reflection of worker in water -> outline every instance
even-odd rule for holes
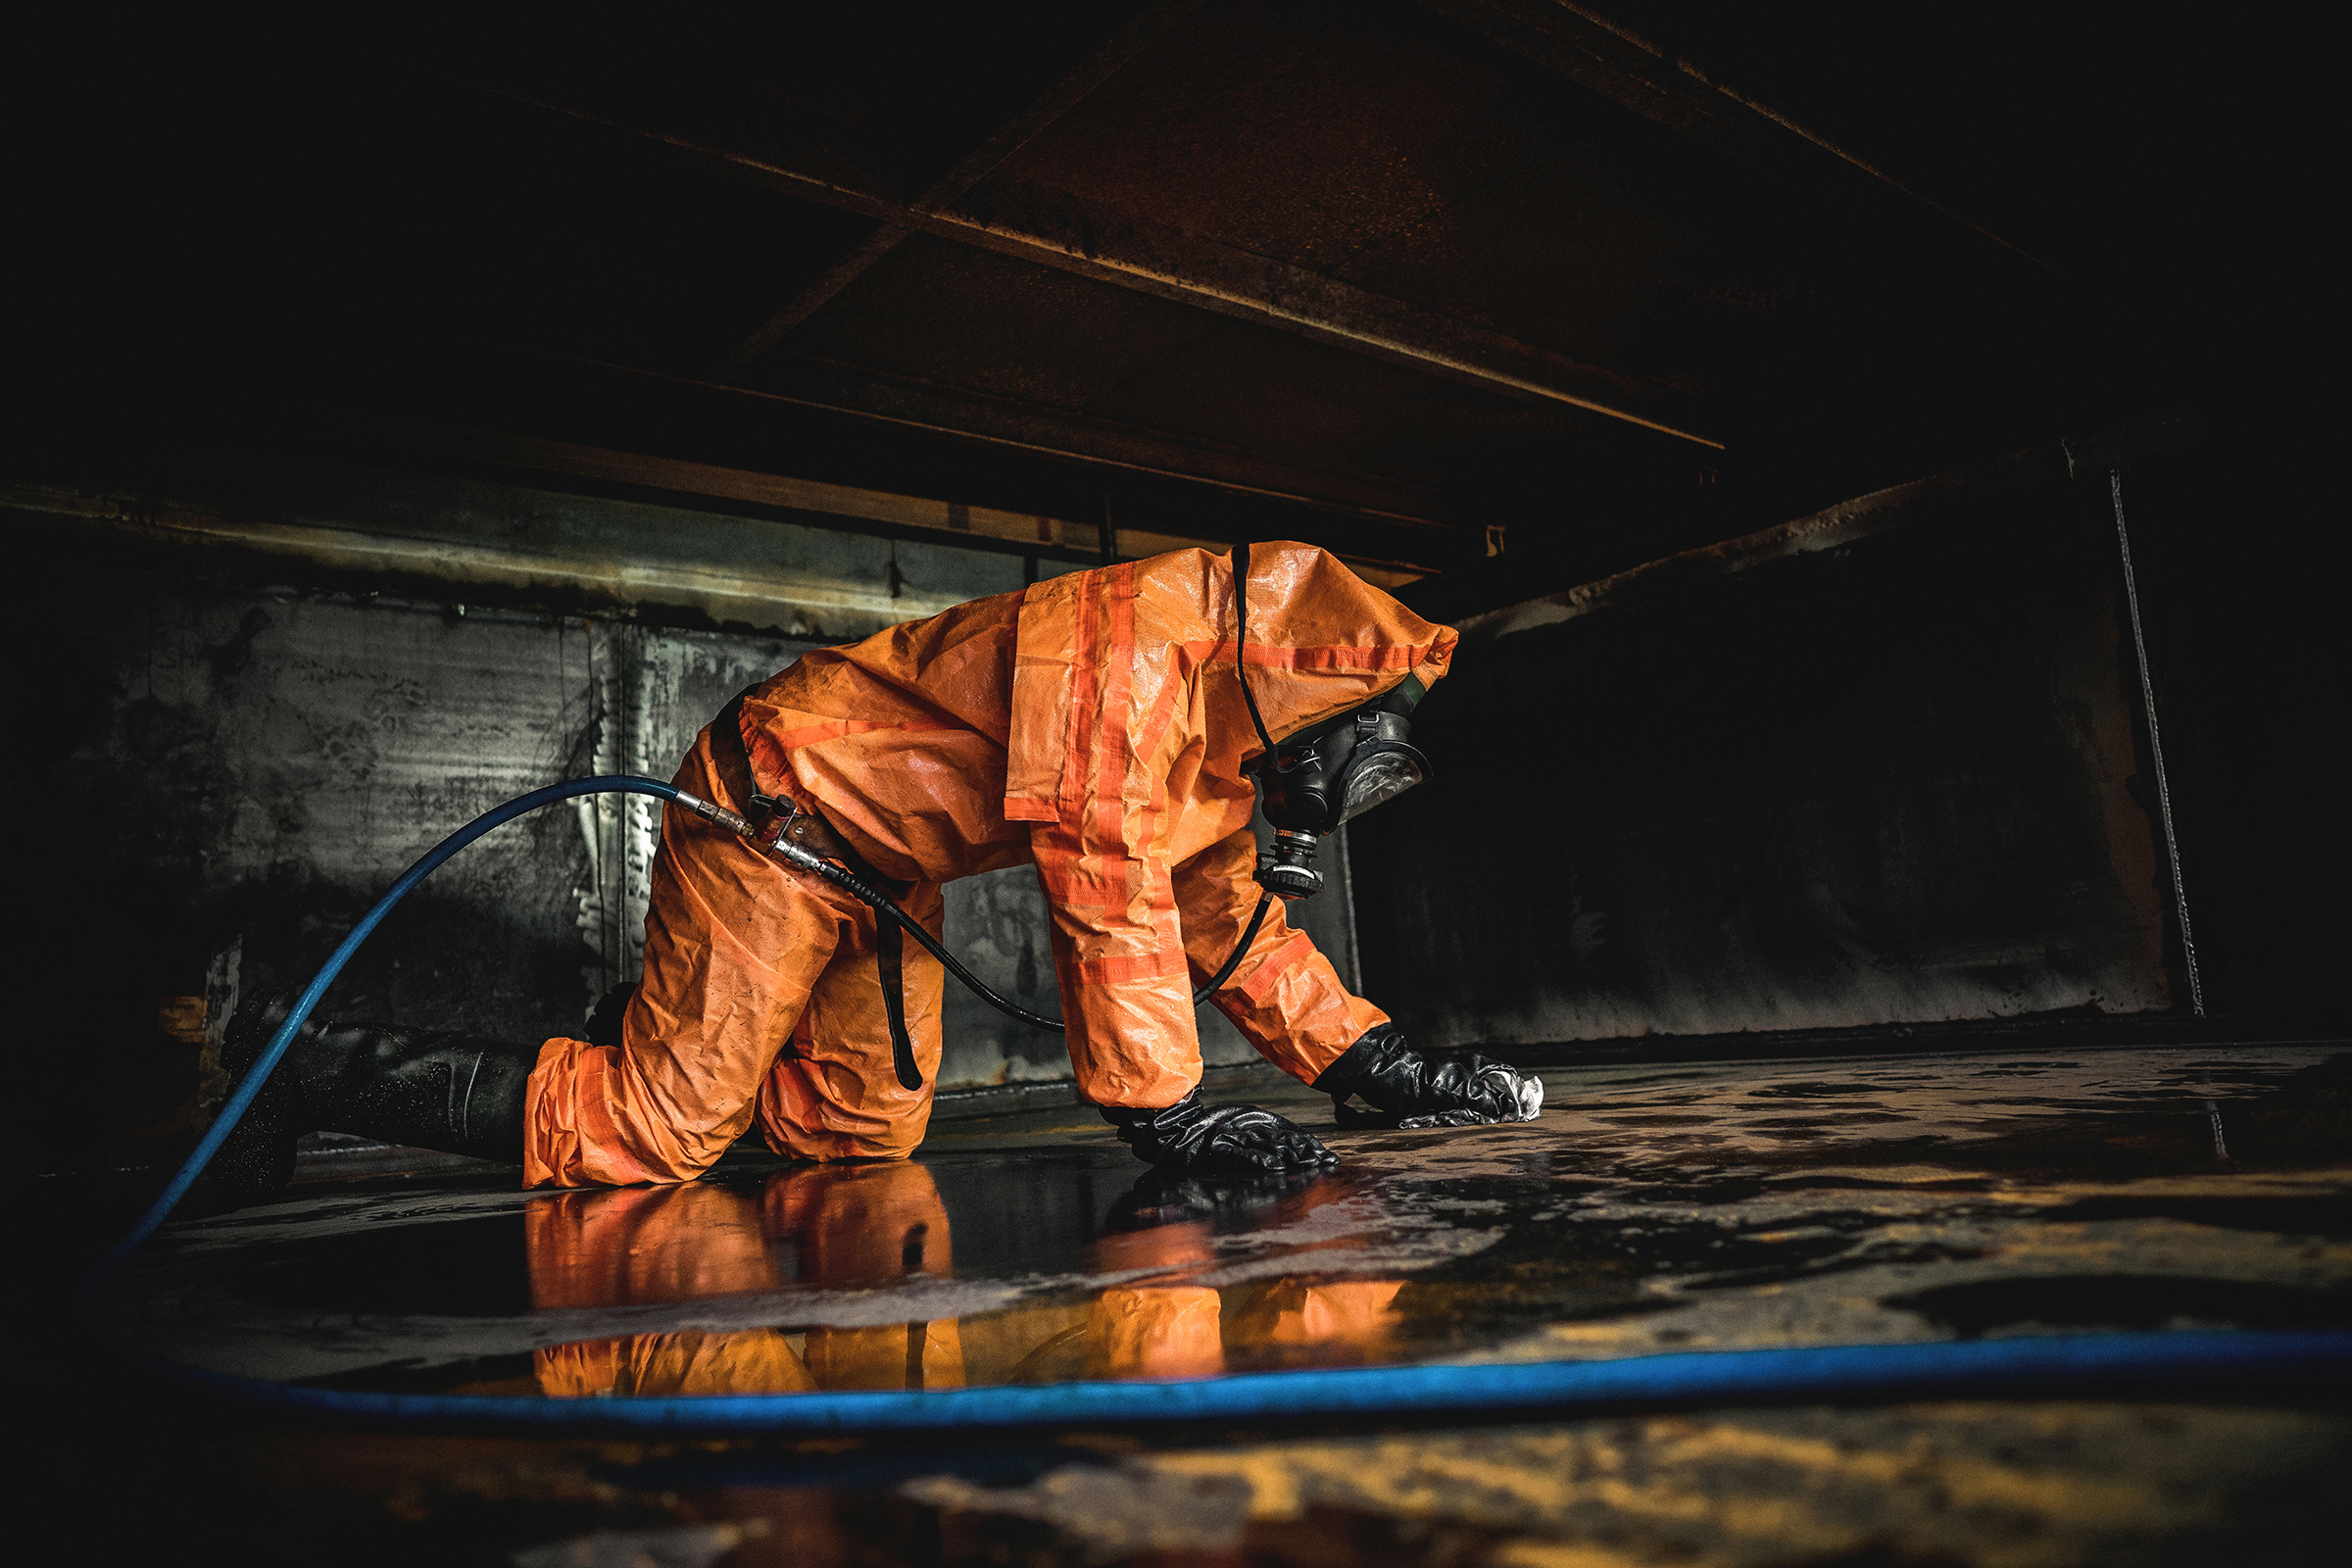
[[[1141,1280],[1102,1291],[1091,1303],[1085,1328],[1085,1375],[1102,1378],[1182,1378],[1211,1376],[1231,1369],[1237,1355],[1245,1366],[1280,1364],[1302,1352],[1316,1361],[1376,1355],[1391,1329],[1390,1309],[1402,1281],[1284,1277],[1241,1288],[1230,1306],[1220,1290],[1191,1282],[1214,1263],[1215,1218],[1250,1213],[1263,1229],[1278,1230],[1300,1224],[1337,1194],[1329,1181],[1290,1188],[1238,1183],[1213,1188],[1153,1173],[1126,1195],[1090,1250],[1089,1267],[1098,1274],[1145,1276]],[[1348,1261],[1345,1245],[1302,1259],[1336,1272]]]
[[[868,1293],[952,1271],[951,1231],[929,1168],[909,1162],[845,1162],[777,1172],[758,1196],[733,1185],[695,1184],[554,1195],[525,1208],[525,1236],[533,1310],[544,1315],[698,1302],[697,1316],[725,1317],[728,1298],[761,1297],[756,1315],[779,1312],[772,1295],[787,1286]],[[1299,1351],[1319,1360],[1375,1353],[1386,1335],[1398,1281],[1280,1279],[1239,1291],[1231,1323],[1222,1321],[1220,1293],[1180,1278],[1212,1260],[1205,1224],[1178,1222],[1102,1239],[1091,1261],[1096,1268],[1150,1269],[1177,1277],[1166,1283],[1144,1281],[1102,1291],[1069,1330],[1051,1332],[1069,1308],[1014,1312],[1011,1341],[981,1377],[1185,1378],[1219,1375],[1238,1355],[1246,1365],[1283,1360]],[[811,1326],[797,1347],[785,1329],[675,1330],[573,1340],[537,1350],[533,1370],[540,1390],[553,1396],[695,1395],[948,1389],[967,1382],[961,1325],[953,1317],[858,1326]]]
[[[795,1278],[802,1287],[866,1291],[951,1271],[951,1232],[930,1170],[909,1162],[860,1162],[789,1170],[772,1176],[758,1199],[736,1187],[696,1184],[636,1191],[564,1194],[526,1207],[526,1240],[533,1307],[542,1312],[697,1301],[723,1305],[723,1298],[778,1291]],[[964,1359],[955,1318],[862,1326],[809,1328],[799,1350],[778,1328],[648,1333],[561,1344],[535,1352],[535,1373],[550,1395],[779,1393],[830,1390],[953,1388],[964,1384]]]
[[[1192,987],[1214,976],[1258,904],[1251,771],[1293,796],[1323,829],[1419,779],[1419,755],[1403,742],[1410,706],[1446,671],[1455,632],[1427,622],[1316,548],[1275,543],[1226,558],[1193,550],[1057,578],[810,655],[741,697],[699,737],[676,781],[818,854],[896,884],[903,907],[937,935],[945,881],[1032,862],[1046,893],[1076,1085],[1146,1161],[1194,1171],[1310,1169],[1332,1160],[1315,1138],[1256,1107],[1201,1103]],[[673,806],[654,870],[643,981],[611,1037],[524,1048],[416,1030],[330,1024],[300,1041],[223,1157],[261,1187],[289,1162],[293,1132],[320,1126],[524,1163],[526,1186],[690,1180],[756,1121],[776,1152],[812,1160],[905,1156],[923,1140],[940,1054],[941,967],[859,901]],[[1425,1058],[1283,918],[1278,903],[1212,1000],[1262,1054],[1306,1084],[1394,1115],[1515,1121],[1535,1114],[1537,1081],[1490,1061]],[[241,1018],[232,1050],[251,1058],[278,1003]],[[1313,877],[1297,846],[1268,881]]]

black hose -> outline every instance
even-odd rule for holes
[[[1061,1032],[1063,1023],[1024,1010],[984,985],[892,901],[852,873],[788,841],[762,847],[747,818],[659,780],[613,774],[547,786],[502,804],[448,836],[405,871],[354,926],[302,993],[189,1155],[143,1217],[93,1269],[83,1285],[85,1299],[169,1215],[233,1130],[334,979],[392,908],[439,865],[490,831],[537,808],[563,800],[606,794],[631,794],[656,798],[692,811],[802,869],[813,871],[896,921],[985,1001],[1015,1017],[1039,1027]],[[1263,895],[1244,936],[1207,987],[1195,995],[1197,1004],[1226,981],[1257,934],[1271,900]]]
[[[1059,1033],[1067,1031],[1065,1021],[1033,1012],[1000,994],[971,972],[920,924],[885,895],[852,871],[789,841],[778,841],[768,851],[801,869],[814,873],[888,917],[918,942],[971,992],[1004,1014],[1035,1027]],[[1227,981],[1255,939],[1272,903],[1272,894],[1263,892],[1242,937],[1212,978],[1192,996],[1196,1007],[1205,1002]],[[758,844],[746,826],[741,832],[747,841]],[[723,816],[717,819],[721,826],[735,826]]]
[[[1227,981],[1253,942],[1274,900],[1272,892],[1262,892],[1254,910],[1237,944],[1213,977],[1193,996],[1196,1007],[1206,1000]]]

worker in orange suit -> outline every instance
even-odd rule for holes
[[[1260,907],[1260,881],[1289,897],[1312,892],[1315,839],[1420,778],[1426,766],[1406,738],[1412,706],[1446,673],[1457,634],[1422,619],[1319,548],[1283,542],[1217,556],[1195,549],[1058,577],[806,656],[738,698],[695,742],[677,786],[879,882],[936,939],[948,880],[1031,863],[1046,895],[1075,1084],[1145,1161],[1187,1172],[1301,1170],[1334,1162],[1318,1140],[1271,1111],[1202,1102],[1193,989],[1217,973]],[[692,812],[669,807],[654,870],[643,975],[614,1039],[553,1038],[537,1049],[385,1025],[321,1025],[299,1042],[224,1153],[232,1167],[290,1169],[292,1130],[323,1127],[523,1163],[525,1186],[675,1182],[695,1178],[755,1123],[776,1152],[808,1160],[905,1157],[923,1141],[941,1051],[942,968],[858,899]],[[1390,1117],[1470,1121],[1528,1120],[1542,1103],[1538,1080],[1477,1056],[1432,1059],[1412,1050],[1381,1009],[1352,994],[1276,902],[1211,999],[1264,1057],[1342,1102],[1352,1094]],[[229,1048],[249,1060],[284,1009],[284,1002],[244,1009]],[[1261,787],[1278,842],[1262,866],[1250,824]]]

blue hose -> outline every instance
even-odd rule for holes
[[[672,785],[634,775],[606,775],[546,786],[505,803],[449,835],[407,869],[358,922],[303,991],[288,1015],[221,1107],[206,1133],[141,1219],[101,1259],[82,1285],[84,1299],[163,1224],[232,1132],[329,986],[390,910],[429,874],[462,850],[502,825],[545,805],[591,794],[639,794],[699,808],[703,805]]]
[[[2352,1381],[2352,1331],[2181,1331],[1670,1353],[1600,1360],[1280,1371],[1178,1382],[1081,1382],[939,1391],[555,1398],[352,1392],[265,1382],[141,1356],[146,1365],[182,1384],[290,1414],[382,1425],[529,1432],[805,1433],[937,1431],[1073,1424],[1352,1418],[1484,1412],[1565,1416],[1645,1408],[2053,1395],[2176,1394],[2192,1387],[2241,1392],[2267,1386],[2315,1396]]]
[[[2191,1384],[2340,1384],[2352,1378],[2352,1330],[2299,1332],[2196,1331],[1677,1353],[1612,1359],[1461,1366],[1421,1365],[1265,1373],[1178,1382],[1091,1382],[922,1392],[562,1398],[377,1394],[281,1384],[197,1368],[117,1346],[132,1361],[183,1385],[284,1412],[380,1424],[517,1431],[815,1432],[959,1429],[1091,1422],[1154,1422],[1486,1411],[1576,1411],[1745,1402],[1974,1396],[1994,1392],[2152,1391]],[[433,870],[488,832],[546,804],[601,793],[647,795],[722,821],[732,816],[671,785],[640,776],[611,775],[554,784],[509,801],[451,834],[406,870],[336,947],[153,1205],[85,1277],[79,1294],[85,1317],[94,1321],[97,1291],[171,1214],[234,1129],[331,983],[391,909]]]

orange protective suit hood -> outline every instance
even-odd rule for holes
[[[1095,572],[1056,579],[1030,589],[1023,603],[1017,643],[1004,809],[1010,820],[1054,821],[1089,797],[1089,783],[1070,766],[1087,748],[1071,726],[1088,704],[1108,700],[1132,715],[1143,686],[1160,687],[1143,728],[1174,727],[1196,738],[1200,782],[1210,793],[1246,800],[1252,792],[1246,775],[1263,751],[1241,682],[1238,650],[1265,731],[1278,740],[1354,710],[1416,677],[1426,690],[1445,675],[1458,635],[1452,628],[1428,622],[1318,547],[1284,541],[1251,546],[1248,554],[1248,636],[1238,637],[1232,556],[1181,550],[1133,564],[1115,585]],[[1115,659],[1096,676],[1106,652],[1143,655],[1128,681]],[[1175,712],[1176,684],[1165,675],[1191,676],[1190,712]],[[1088,587],[1111,590],[1098,616],[1077,603]]]

